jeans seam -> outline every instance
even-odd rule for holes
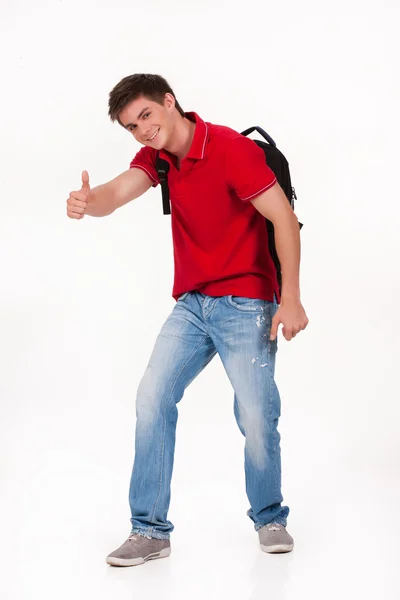
[[[196,347],[192,353],[183,364],[181,368],[178,372],[172,384],[170,393],[166,402],[165,403],[163,411],[163,422],[162,441],[161,445],[160,468],[160,473],[158,489],[157,494],[152,510],[150,517],[152,521],[154,518],[157,505],[160,495],[162,480],[163,467],[165,444],[166,418],[166,409],[172,396],[176,383],[179,377],[186,366],[191,359],[197,352],[207,339],[207,337],[204,337],[200,344]]]
[[[208,311],[204,311],[203,313],[204,319],[204,323],[210,317],[216,306],[218,301],[220,298],[218,297],[214,299],[214,300],[211,304]]]
[[[279,479],[279,471],[277,465],[277,438],[276,431],[275,428],[272,434],[272,438],[273,464],[273,486],[275,495],[278,496],[280,490]],[[272,427],[274,421],[272,411],[273,398],[274,386],[273,387],[274,379],[274,368],[271,368],[270,367],[268,375],[269,382],[268,389],[268,407],[269,419]],[[271,342],[272,341],[268,340],[267,352],[268,362],[271,367],[272,367],[271,362],[274,362],[275,358],[271,349]]]

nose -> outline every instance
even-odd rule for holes
[[[146,123],[142,123],[144,124],[140,124],[140,128],[139,129],[141,137],[147,139],[150,135],[151,128],[150,124]]]

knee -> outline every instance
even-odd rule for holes
[[[148,368],[139,384],[136,400],[136,416],[144,423],[151,422],[158,418],[161,414],[167,413],[168,416],[176,411],[177,394],[177,390],[170,377],[163,373],[157,373],[153,368]]]
[[[146,371],[139,384],[136,399],[136,415],[138,419],[145,422],[152,421],[160,410],[161,406],[161,400],[160,387],[155,377],[153,377]]]

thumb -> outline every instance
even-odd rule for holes
[[[272,320],[270,335],[270,340],[273,341],[277,337],[279,322],[279,317],[278,317],[275,315]]]
[[[89,176],[88,172],[86,170],[82,172],[82,190],[85,190],[90,191]]]

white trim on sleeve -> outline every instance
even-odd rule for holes
[[[241,198],[242,201],[245,201],[250,200],[273,186],[277,181],[276,176],[273,181],[269,184],[260,190],[253,194],[245,198]]]
[[[132,164],[131,163],[130,168],[138,168],[143,170],[155,184],[159,185],[159,181],[155,180],[154,177],[152,177],[151,173],[144,167],[142,165],[136,164]]]

